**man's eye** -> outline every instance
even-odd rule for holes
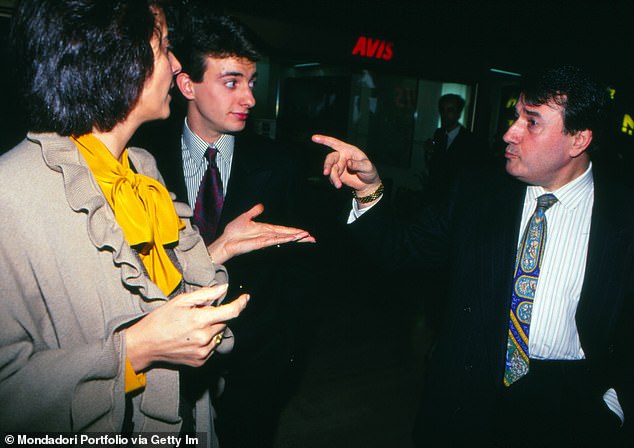
[[[249,83],[249,87],[250,89],[254,89],[254,88],[256,84],[256,80],[251,80]]]
[[[528,121],[528,125],[529,127],[533,127],[537,125],[538,123],[537,121],[533,119],[529,119]]]
[[[237,84],[238,83],[234,80],[230,80],[225,83],[226,86],[230,88],[235,88]]]

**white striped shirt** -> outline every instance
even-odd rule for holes
[[[213,145],[217,150],[216,162],[218,166],[223,187],[223,195],[226,196],[234,150],[234,135],[223,134],[214,142],[210,143],[206,142],[192,131],[191,131],[185,118],[181,140],[181,144],[184,176],[188,194],[188,199],[190,207],[194,209],[197,196],[203,177],[207,168],[208,163],[205,157],[205,153],[208,147]]]
[[[529,351],[531,358],[542,359],[572,360],[584,358],[575,323],[575,315],[584,279],[594,193],[591,165],[585,173],[552,193],[557,197],[558,201],[546,211],[547,235],[533,306],[530,328]],[[536,208],[538,196],[547,193],[541,186],[528,186],[525,197],[518,246],[528,221]]]
[[[585,358],[576,327],[575,315],[584,279],[594,196],[594,187],[591,162],[585,173],[552,193],[557,197],[558,201],[546,211],[547,227],[547,239],[540,270],[540,276],[535,294],[530,328],[529,345],[530,358],[541,359],[576,360]],[[525,198],[518,242],[519,246],[524,230],[537,205],[537,198],[541,195],[547,193],[542,187],[528,186]],[[624,414],[614,389],[610,389],[602,396],[608,407],[624,421]],[[353,206],[347,223],[353,222],[375,205],[360,210],[354,198]]]
[[[572,360],[584,359],[585,355],[581,346],[576,326],[575,316],[584,280],[594,196],[594,188],[592,172],[592,163],[585,173],[552,193],[557,197],[558,201],[546,211],[547,229],[547,238],[532,310],[529,340],[529,352],[531,358],[540,359]],[[518,246],[527,224],[537,205],[537,197],[548,192],[538,186],[528,186],[525,197]],[[624,415],[615,390],[610,388],[603,397],[609,408],[624,421]]]

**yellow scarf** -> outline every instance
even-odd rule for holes
[[[181,282],[182,276],[165,251],[164,246],[178,241],[179,231],[184,225],[177,215],[173,203],[167,190],[161,183],[147,176],[135,173],[130,167],[127,148],[122,154],[121,162],[117,161],[104,144],[91,133],[77,137],[71,137],[86,161],[111,207],[128,243],[139,250],[139,255],[146,268],[151,280],[168,296]]]

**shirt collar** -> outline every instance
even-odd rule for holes
[[[234,149],[234,145],[235,137],[230,134],[222,134],[214,144],[215,148],[216,147],[221,158],[228,160],[232,158]]]
[[[455,127],[455,128],[448,132],[446,132],[448,139],[452,139],[456,137],[460,131],[461,127],[460,125],[459,125]]]
[[[210,145],[196,134],[189,128],[187,119],[185,117],[182,134],[182,149],[185,156],[191,159],[194,163],[199,164],[202,162],[207,149]],[[234,136],[229,134],[222,134],[212,145],[218,150],[219,157],[229,160],[232,158],[234,147]]]
[[[588,194],[593,194],[594,189],[592,169],[592,162],[583,174],[556,190],[552,192],[557,198],[559,203],[564,207],[568,209],[575,209]],[[534,201],[543,194],[548,193],[542,186],[529,186],[527,190],[527,199]]]

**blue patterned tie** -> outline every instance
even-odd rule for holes
[[[217,149],[211,145],[207,150],[205,154],[208,164],[207,169],[201,182],[195,205],[193,221],[197,226],[202,237],[207,246],[215,239],[218,225],[223,206],[224,201],[222,180],[220,174],[216,161]]]
[[[528,344],[533,302],[540,271],[540,266],[547,235],[547,227],[545,211],[558,200],[553,194],[545,194],[537,198],[538,203],[535,211],[529,220],[517,253],[515,274],[514,278],[507,347],[506,364],[504,376],[504,383],[507,387],[528,373],[529,369],[529,355]]]

